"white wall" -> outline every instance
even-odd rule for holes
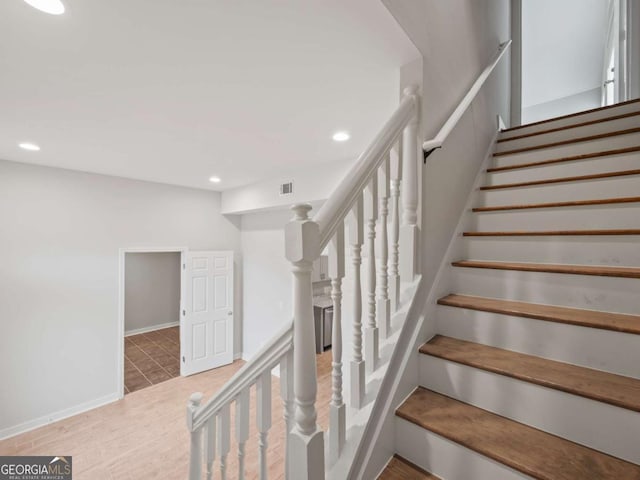
[[[601,87],[607,33],[608,13],[607,14],[609,0],[522,0],[522,105],[523,109],[561,99]]]
[[[557,99],[544,103],[523,108],[522,111],[522,124],[531,123],[555,117],[600,107],[601,105],[601,90],[598,86],[597,88],[565,97]]]
[[[181,252],[155,252],[153,253],[125,253],[125,335],[142,330],[150,331],[172,323],[179,323],[180,305],[181,273]]]
[[[272,209],[285,208],[297,203],[322,201],[327,199],[333,190],[345,176],[355,159],[350,159],[310,166],[305,168],[291,169],[286,172],[253,184],[224,191],[222,195],[222,214],[241,214]],[[288,195],[280,195],[280,184],[293,182],[293,193]]]
[[[243,256],[243,358],[248,359],[267,341],[271,338],[284,323],[292,320],[292,278],[291,267],[285,258],[284,243],[284,227],[292,216],[289,210],[284,209],[276,211],[246,214],[241,217],[241,240]]]
[[[0,378],[3,386],[0,390],[0,437],[83,407],[113,399],[117,392],[118,312],[118,249],[124,247],[161,246],[184,246],[193,249],[240,250],[240,236],[238,227],[220,214],[220,194],[214,192],[142,182],[113,177],[0,161]]]
[[[460,0],[408,2],[401,0],[382,0],[423,54],[423,89],[422,122],[423,138],[431,138],[439,129],[496,52],[498,45],[510,38],[510,0]],[[433,153],[422,168],[422,272],[426,285],[425,292],[429,291],[463,210],[477,173],[496,133],[498,113],[507,123],[510,117],[510,56],[506,55],[441,149]],[[366,470],[366,478],[374,478],[394,452],[394,419],[393,412],[384,421],[381,434]],[[418,383],[416,354],[402,373],[402,386],[393,398],[397,405]],[[433,318],[427,317],[419,342],[428,339],[434,332]],[[401,78],[401,84],[413,81],[413,74],[409,80]]]
[[[383,0],[391,12],[412,39],[423,55],[423,96],[422,121],[423,139],[431,138],[435,135],[481,72],[497,52],[498,45],[510,38],[510,0],[466,0],[407,2],[400,0]],[[462,211],[464,203],[481,161],[497,128],[496,117],[499,113],[506,123],[510,117],[509,103],[510,93],[510,57],[506,55],[441,150],[431,155],[422,169],[423,177],[422,227],[423,233],[423,270],[428,282],[432,280]]]

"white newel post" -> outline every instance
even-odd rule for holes
[[[365,189],[364,193],[365,205],[365,217],[367,221],[367,262],[368,266],[367,271],[368,276],[367,281],[367,296],[368,300],[367,321],[367,326],[365,330],[365,363],[368,372],[373,372],[377,367],[379,360],[379,334],[378,327],[376,323],[376,258],[375,251],[376,229],[376,223],[378,216],[378,181],[377,172],[374,172]]]
[[[402,200],[403,211],[400,235],[400,276],[405,281],[412,281],[417,273],[418,243],[419,234],[417,222],[418,218],[418,157],[418,119],[417,112],[405,128],[402,137],[402,163],[403,177]],[[404,90],[404,96],[417,96],[417,87],[412,86]]]
[[[343,398],[342,369],[342,353],[343,349],[342,332],[342,280],[345,274],[345,252],[344,223],[341,222],[329,245],[329,264],[328,271],[332,286],[331,295],[333,306],[332,345],[332,397],[330,405],[329,443],[331,460],[335,461],[340,455],[344,445],[346,436],[346,427],[345,406]]]
[[[295,405],[294,426],[290,435],[291,479],[324,480],[324,437],[316,422],[317,416],[315,405],[317,392],[317,379],[315,349],[315,333],[312,300],[312,287],[311,280],[312,264],[320,256],[319,245],[320,232],[318,224],[309,219],[308,214],[312,207],[306,204],[292,206],[295,215],[285,228],[285,239],[286,257],[292,264],[293,279],[294,311],[294,389]]]
[[[400,184],[402,176],[402,163],[398,151],[392,151],[390,170],[391,184],[390,183],[391,199],[391,255],[389,271],[390,296],[392,311],[397,311],[399,304],[400,291],[399,258],[400,202]]]
[[[391,329],[390,320],[390,306],[388,282],[388,229],[387,225],[388,217],[388,200],[390,193],[390,160],[388,154],[378,172],[378,190],[380,205],[380,241],[379,245],[380,261],[377,304],[377,322],[380,334],[384,339],[388,338]]]
[[[187,407],[187,425],[191,433],[190,436],[190,455],[189,476],[189,480],[201,480],[202,476],[202,427],[196,430],[192,430],[194,416],[201,403],[204,394],[198,392],[191,394]]]
[[[360,194],[353,207],[349,215],[349,239],[351,248],[353,271],[353,357],[351,362],[350,375],[350,403],[353,408],[361,408],[365,393],[365,380],[364,371],[365,367],[362,352],[362,293],[360,276],[361,274],[361,252],[363,241],[363,203],[362,194]]]

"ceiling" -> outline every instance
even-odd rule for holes
[[[20,0],[2,0],[0,12],[0,158],[165,183],[220,190],[248,184],[289,168],[322,162],[351,160],[363,150],[397,103],[399,67],[419,57],[418,52],[379,0],[64,0],[67,13],[56,17],[39,12]],[[348,130],[353,138],[344,144],[331,141],[332,134],[337,130]],[[16,145],[21,142],[36,142],[42,150],[28,153]],[[215,186],[207,179],[214,174],[223,180]]]
[[[601,87],[606,37],[607,13],[609,0],[523,0],[522,21],[522,106],[527,107],[543,103]]]

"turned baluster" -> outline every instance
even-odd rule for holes
[[[345,442],[346,426],[345,407],[342,390],[342,352],[343,348],[342,335],[342,280],[345,274],[345,252],[344,223],[341,222],[329,245],[329,265],[328,270],[332,288],[331,295],[333,306],[332,345],[332,396],[330,406],[329,443],[331,460],[335,461],[340,455]]]
[[[230,404],[226,404],[221,408],[218,419],[219,423],[217,442],[219,450],[220,462],[220,472],[221,480],[226,480],[227,466],[227,457],[230,450]]]
[[[380,240],[379,244],[380,262],[378,285],[378,292],[376,314],[377,312],[377,323],[382,337],[386,339],[390,334],[391,327],[390,322],[390,306],[388,280],[388,229],[387,225],[388,217],[388,200],[390,193],[390,162],[389,155],[387,155],[378,173],[378,190],[380,206]]]
[[[249,435],[249,425],[250,415],[249,411],[250,403],[250,392],[248,387],[247,389],[243,390],[236,399],[236,415],[235,419],[236,423],[236,439],[238,443],[238,480],[244,480],[245,476],[245,448]]]
[[[268,432],[271,427],[272,418],[271,413],[271,371],[269,370],[262,374],[258,379],[256,383],[256,412],[257,424],[259,435],[259,480],[266,480],[268,472],[267,454],[268,440]]]
[[[351,252],[353,269],[353,358],[351,362],[350,375],[350,402],[352,407],[357,408],[361,408],[365,392],[364,362],[362,352],[362,294],[360,274],[361,274],[361,251],[363,243],[363,202],[362,195],[359,195],[349,215],[349,240],[351,247]]]
[[[391,254],[389,271],[390,297],[392,311],[395,312],[399,308],[400,292],[399,257],[400,203],[400,188],[402,176],[402,164],[397,149],[393,149],[391,157],[390,168],[391,218]]]
[[[207,480],[212,480],[216,450],[215,437],[216,439],[216,417],[212,416],[207,422],[206,433],[206,464],[207,468],[206,475]]]
[[[291,454],[290,435],[293,428],[294,405],[293,376],[293,352],[289,351],[283,358],[280,363],[280,378],[281,396],[283,403],[283,417],[285,424],[285,479],[292,479],[291,470],[291,462],[292,464]]]
[[[377,172],[374,172],[364,192],[364,209],[367,226],[367,262],[368,266],[367,271],[368,276],[367,281],[367,325],[365,331],[365,363],[368,372],[373,372],[377,367],[379,359],[379,334],[376,322],[376,259],[375,255],[376,223],[378,216],[378,185]]]

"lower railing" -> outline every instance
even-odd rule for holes
[[[227,458],[230,452],[231,404],[235,404],[235,420],[239,479],[245,478],[245,447],[249,434],[250,390],[254,386],[259,440],[258,457],[259,479],[267,479],[267,440],[271,425],[271,370],[279,365],[286,438],[286,479],[325,480],[325,466],[332,466],[344,454],[349,422],[365,405],[365,396],[368,380],[380,366],[380,344],[392,334],[391,319],[399,305],[401,280],[412,281],[417,274],[418,216],[419,190],[418,96],[416,88],[408,88],[395,112],[312,220],[309,216],[311,206],[305,204],[293,206],[294,218],[285,226],[285,253],[293,268],[293,322],[256,355],[207,403],[201,404],[202,394],[192,394],[187,411],[187,422],[191,435],[190,480],[200,480],[205,470],[207,479],[213,478],[215,466],[219,466],[221,479],[227,476]],[[329,252],[329,273],[333,306],[332,351],[332,392],[329,408],[329,426],[326,453],[324,433],[317,424],[316,396],[318,392],[313,309],[312,265],[326,247]],[[343,392],[343,320],[350,321],[352,329],[347,391]],[[350,279],[349,296],[350,313],[343,310],[343,281]],[[365,274],[363,283],[362,272],[363,245],[365,249]],[[351,269],[344,268],[348,254],[351,259]]]
[[[231,478],[245,479],[245,445],[249,438],[251,416],[250,412],[251,390],[254,386],[255,396],[256,424],[258,435],[258,461],[259,479],[267,480],[269,462],[267,457],[268,435],[272,425],[272,370],[279,366],[280,372],[280,387],[283,406],[283,420],[286,432],[290,431],[293,417],[293,324],[289,323],[286,328],[280,332],[230,379],[214,397],[202,406],[202,393],[195,393],[190,397],[187,409],[187,424],[191,434],[191,445],[189,467],[189,480],[203,479],[203,469],[208,480],[218,477],[213,470],[219,469],[219,478],[227,479],[228,456],[231,449],[231,405],[235,403],[235,439],[237,443],[237,455],[238,473]],[[285,454],[285,464],[288,464],[288,450]]]

